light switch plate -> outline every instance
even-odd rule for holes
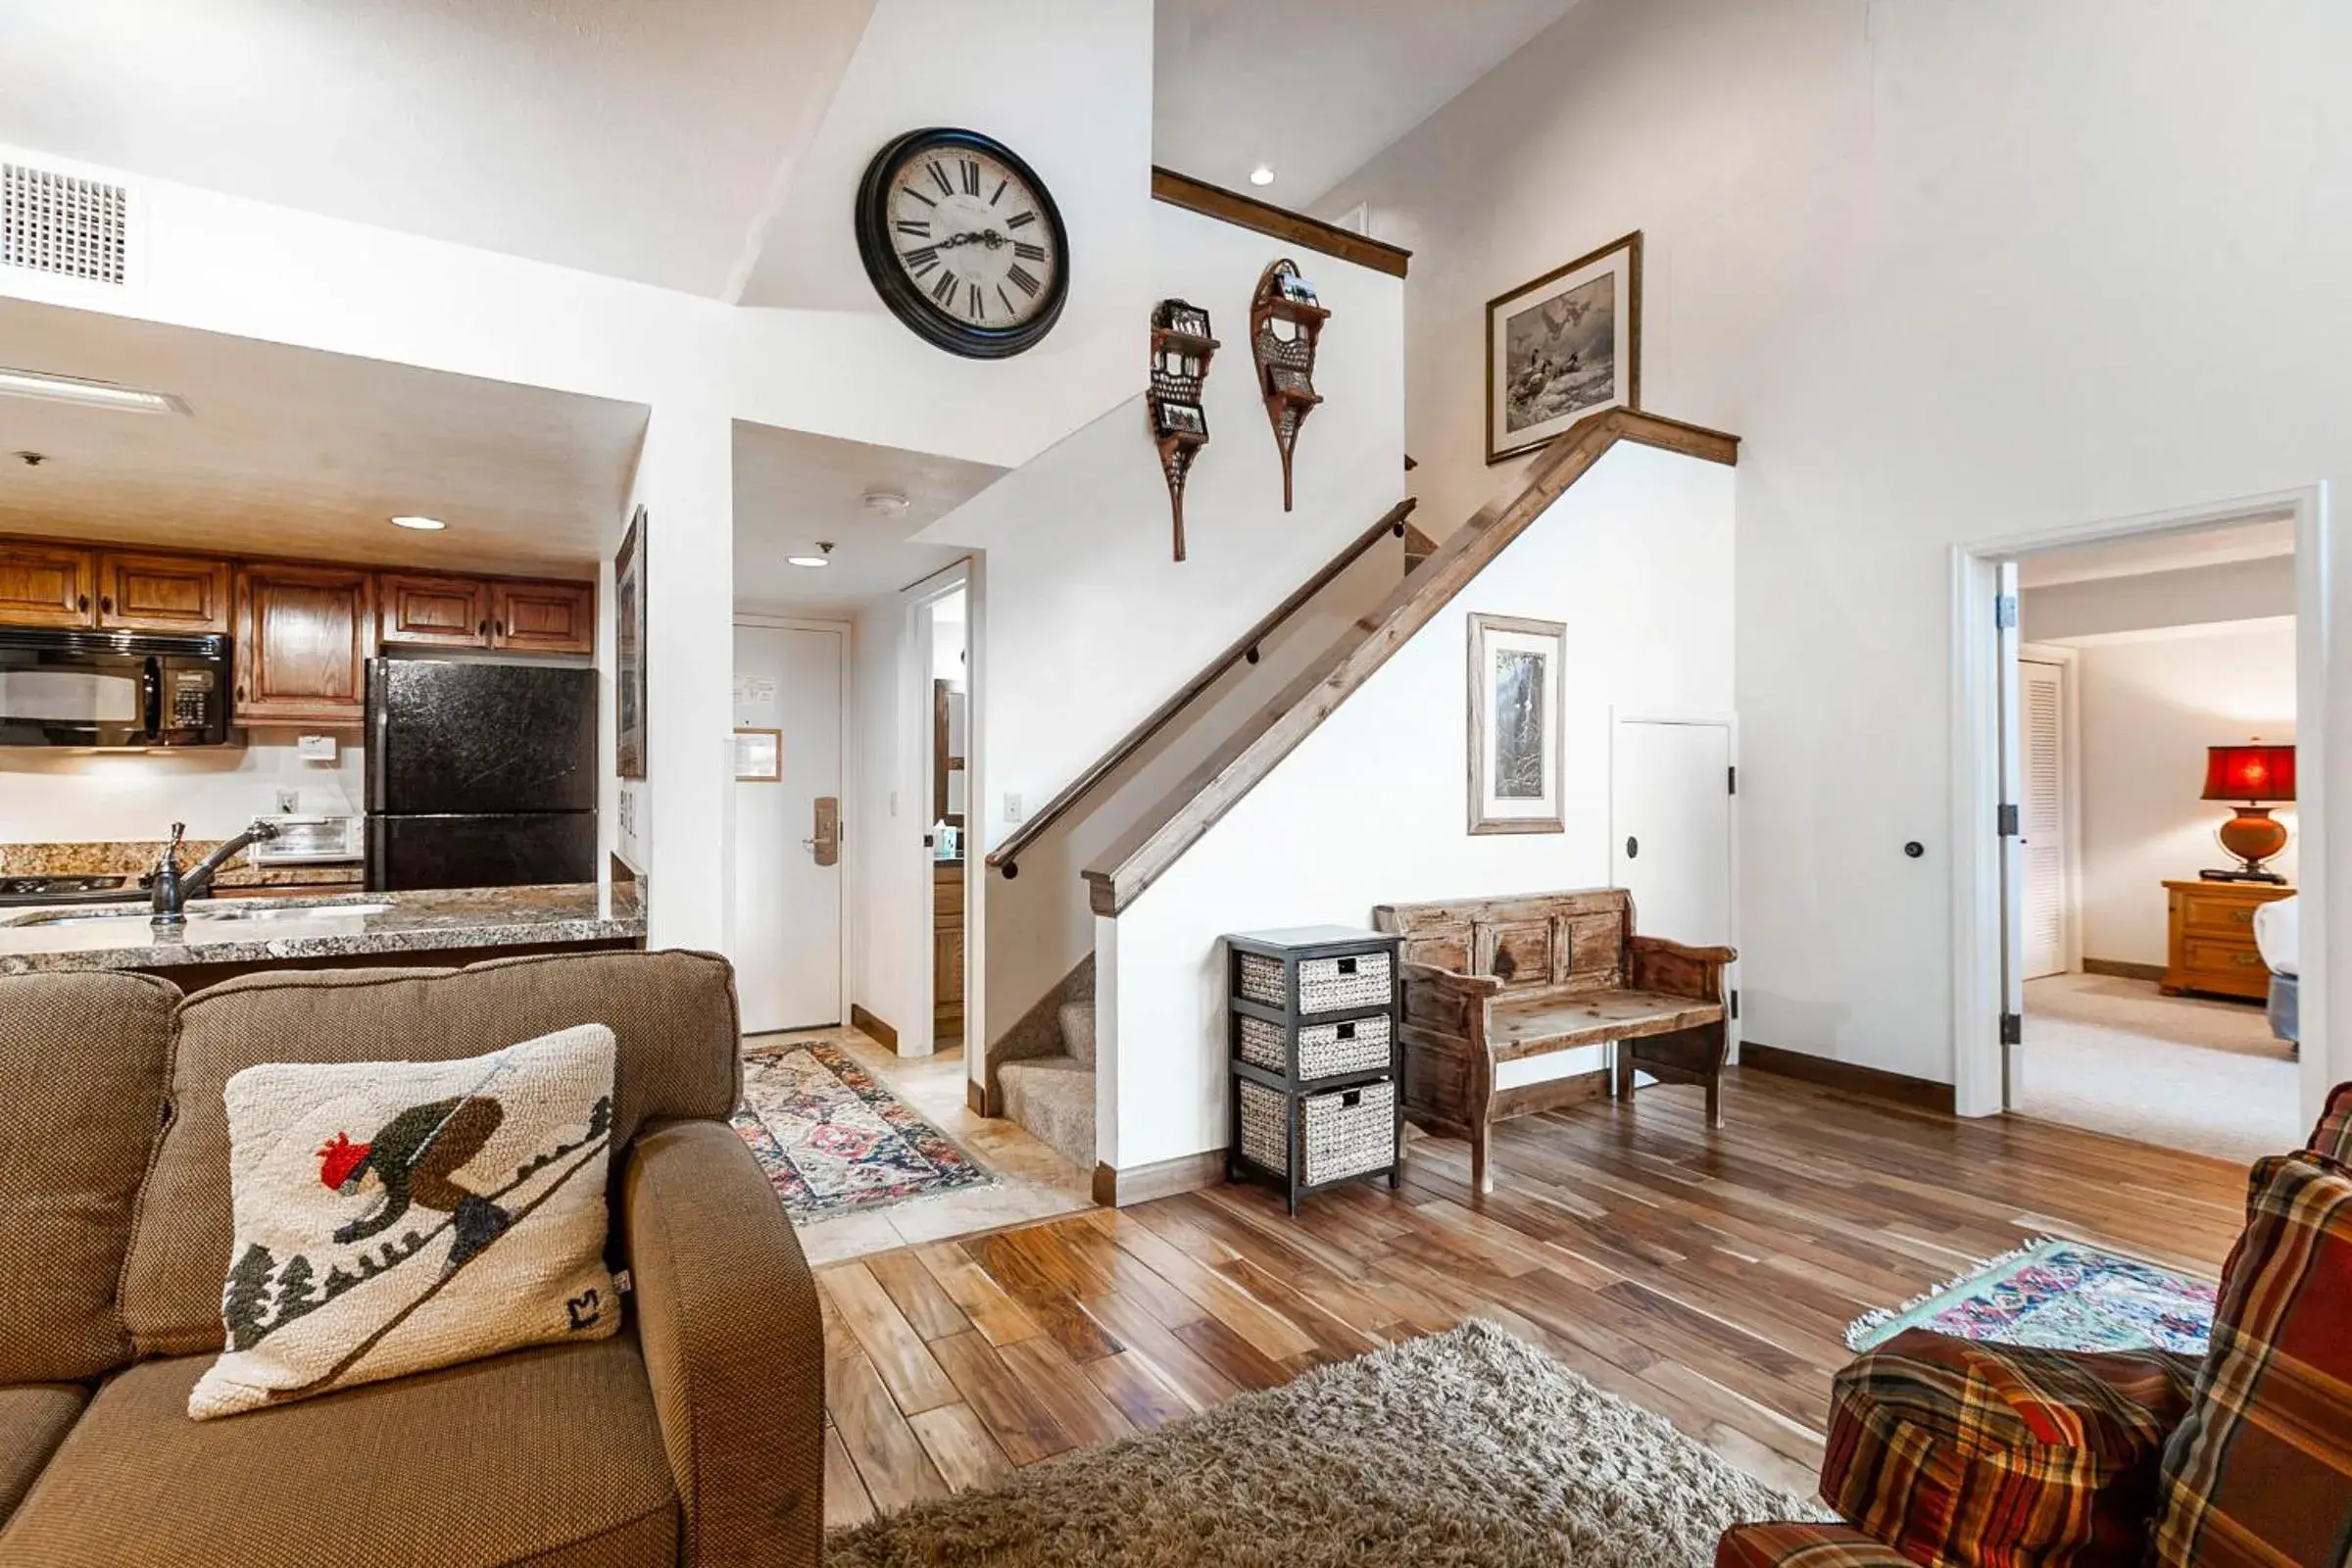
[[[1008,792],[1004,795],[1004,817],[1007,822],[1017,824],[1023,820],[1023,804],[1021,794]]]

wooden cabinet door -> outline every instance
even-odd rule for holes
[[[550,653],[592,654],[595,648],[595,588],[584,582],[493,582],[491,617],[492,647]]]
[[[959,1024],[963,1014],[964,954],[964,932],[959,918],[954,926],[934,928],[934,980],[935,1025]]]
[[[231,572],[226,563],[180,557],[106,552],[97,556],[97,623],[100,627],[192,633],[220,633],[231,629]]]
[[[92,624],[92,558],[89,552],[62,546],[28,542],[0,542],[0,624],[51,627],[85,627]]]
[[[420,574],[378,573],[376,581],[380,643],[447,647],[481,648],[489,646],[491,629],[487,586],[478,580]]]
[[[370,574],[361,569],[258,564],[236,572],[236,700],[231,721],[249,724],[357,725],[365,718],[365,662],[372,652],[374,624]]]

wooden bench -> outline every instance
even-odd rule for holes
[[[1493,1122],[1598,1097],[1611,1087],[1608,1068],[1497,1090],[1494,1082],[1499,1063],[1616,1041],[1615,1093],[1630,1097],[1637,1069],[1663,1081],[1704,1086],[1709,1126],[1720,1125],[1720,1076],[1728,1046],[1722,971],[1737,956],[1727,947],[1695,948],[1635,933],[1631,895],[1620,888],[1512,898],[1379,906],[1373,920],[1378,929],[1402,936],[1404,1115],[1418,1127],[1469,1141],[1476,1190],[1493,1191],[1488,1132]]]

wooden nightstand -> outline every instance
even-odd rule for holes
[[[2168,880],[2169,915],[2168,967],[2159,989],[2167,996],[2192,992],[2262,1002],[2268,995],[2269,969],[2257,950],[2253,930],[2254,911],[2262,905],[2294,895],[2293,887],[2269,883]]]

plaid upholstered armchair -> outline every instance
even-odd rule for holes
[[[2307,1149],[2254,1166],[2246,1229],[2226,1264],[2211,1348],[2203,1359],[2152,1351],[2097,1354],[2000,1347],[1912,1329],[1858,1358],[1836,1378],[1821,1492],[1844,1523],[1767,1523],[1733,1528],[1718,1544],[1717,1568],[2352,1568],[2352,1083],[2335,1090]]]

